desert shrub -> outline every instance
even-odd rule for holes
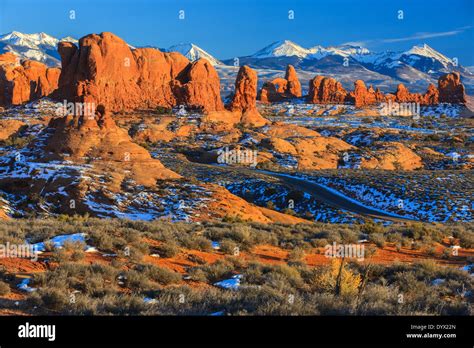
[[[157,253],[162,257],[167,258],[175,257],[179,252],[179,247],[174,243],[168,242],[160,245],[155,249],[157,249]]]
[[[0,281],[0,296],[8,295],[9,294],[11,290],[9,284],[2,281]]]
[[[70,303],[68,295],[64,292],[59,289],[53,288],[44,288],[39,290],[33,294],[32,299],[35,304],[39,307],[43,307],[50,310],[57,311],[63,311]]]
[[[436,248],[432,246],[430,246],[427,250],[428,255],[430,255],[432,257],[436,255]]]
[[[212,244],[210,240],[202,236],[192,236],[194,237],[187,238],[183,238],[182,241],[183,246],[189,249],[204,251],[211,251],[212,249]]]
[[[449,248],[445,248],[442,253],[442,258],[447,259],[449,259],[451,257],[452,253],[451,249]]]
[[[379,224],[377,224],[371,221],[369,221],[360,226],[361,233],[368,234],[368,235],[376,233],[383,233],[383,226]]]
[[[357,315],[395,315],[400,304],[397,302],[398,298],[398,291],[392,286],[388,286],[376,284],[368,284],[362,296],[357,309]]]
[[[463,231],[465,232],[457,233],[457,237],[458,237],[460,241],[460,245],[465,248],[474,248],[474,232],[467,231]]]
[[[85,254],[84,250],[74,250],[71,255],[70,257],[71,261],[75,261],[75,262],[83,260],[85,256]]]
[[[140,292],[138,291],[143,291],[152,287],[152,285],[146,275],[142,273],[135,270],[128,270],[123,274],[125,286],[133,291]]]
[[[142,272],[149,278],[156,282],[157,282],[163,285],[167,285],[180,282],[182,278],[180,274],[169,269],[152,265],[140,265],[137,269],[137,271]]]
[[[343,243],[347,244],[351,243],[355,243],[357,242],[359,238],[358,237],[359,234],[355,231],[350,229],[341,229],[339,233],[340,233],[341,239]]]
[[[327,239],[323,238],[319,239],[313,239],[311,240],[311,244],[315,247],[324,247],[329,244]]]
[[[233,241],[229,239],[224,239],[226,240],[222,240],[220,244],[220,250],[224,253],[230,255],[235,255],[239,250],[238,245]]]
[[[214,263],[198,267],[197,268],[204,272],[206,279],[211,283],[218,281],[230,276],[234,270],[234,266],[229,262],[225,260],[219,260]],[[194,274],[196,268],[190,268],[190,274]]]
[[[330,265],[326,267],[321,273],[316,276],[316,280],[315,284],[317,289],[329,292],[336,292],[336,285],[340,270],[341,271],[340,278],[340,294],[343,295],[354,296],[358,291],[359,286],[361,282],[361,277],[357,274],[350,270],[347,265],[343,265],[342,270],[341,267],[341,259],[333,259]]]
[[[385,243],[385,239],[383,235],[384,234],[380,234],[376,233],[378,234],[370,234],[369,236],[369,240],[377,245],[377,247],[382,248],[384,247]]]
[[[291,262],[301,262],[305,256],[305,253],[303,249],[298,247],[291,250],[288,255],[288,261]]]
[[[420,222],[416,222],[409,225],[407,231],[408,236],[416,240],[420,239],[429,232],[424,228],[423,224],[419,223]]]
[[[191,269],[188,271],[191,280],[202,282],[207,282],[208,280],[207,275],[205,271],[199,268],[193,268]]]
[[[58,248],[53,251],[52,259],[56,262],[61,263],[66,262],[70,260],[70,253],[64,248]]]

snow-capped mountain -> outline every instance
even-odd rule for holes
[[[364,47],[351,45],[331,46],[326,48],[320,45],[308,48],[305,48],[289,40],[275,42],[269,45],[249,57],[252,58],[257,58],[288,57],[297,57],[303,59],[320,59],[329,55],[339,55],[345,57],[353,55],[365,55],[370,53],[370,51]]]
[[[186,57],[191,61],[194,61],[203,58],[207,59],[213,65],[222,65],[223,63],[204,50],[197,46],[191,43],[181,43],[183,44],[174,45],[165,50],[168,52],[178,52],[182,54]]]
[[[360,79],[364,80],[367,84],[373,84],[381,88],[385,92],[393,92],[397,84],[402,82],[414,91],[424,91],[429,83],[436,83],[439,76],[445,73],[458,70],[469,94],[474,92],[474,72],[457,63],[455,59],[446,56],[427,45],[414,46],[408,50],[397,52],[392,51],[378,52],[372,52],[363,47],[349,44],[325,47],[319,45],[307,48],[288,40],[283,40],[272,43],[252,55],[239,57],[239,65],[247,65],[260,71],[259,76],[268,76],[262,71],[267,70],[271,76],[282,75],[288,64],[294,65],[302,79],[319,74],[333,77],[341,81],[345,88],[352,88],[353,81]],[[14,31],[0,37],[0,53],[10,51],[24,59],[31,59],[43,62],[50,66],[60,66],[60,58],[56,48],[59,41],[78,42],[73,38],[69,37],[58,39],[44,33],[24,34],[20,32]],[[196,45],[190,43],[174,45],[167,49],[159,48],[160,50],[170,52],[175,51],[181,53],[192,61],[201,58],[206,58],[216,67],[234,66],[234,58],[221,61]],[[225,76],[234,78],[232,73]]]
[[[39,61],[51,66],[60,66],[60,58],[57,49],[57,44],[61,41],[65,41],[72,42],[77,44],[77,40],[71,37],[67,37],[60,39],[55,38],[45,33],[41,33],[25,34],[14,30],[13,32],[0,36],[0,52],[11,52],[23,59],[30,59]]]
[[[275,42],[265,47],[249,57],[253,58],[257,58],[262,59],[262,58],[283,57],[289,57],[294,56],[300,58],[304,58],[313,52],[309,49],[304,48],[294,42],[287,40]]]
[[[338,46],[331,46],[327,47],[317,46],[306,48],[292,41],[286,40],[275,42],[249,56],[239,57],[241,65],[245,64],[257,69],[269,69],[284,70],[287,64],[292,64],[298,69],[335,77],[342,82],[351,78],[362,79],[370,83],[392,86],[402,82],[409,85],[416,89],[423,90],[430,83],[435,83],[440,75],[457,70],[461,73],[465,84],[468,89],[474,90],[474,75],[467,69],[460,65],[453,59],[449,58],[425,44],[413,47],[407,51],[395,52],[391,51],[379,52],[371,52],[365,47],[347,44]],[[231,59],[222,61],[227,64],[231,63]]]

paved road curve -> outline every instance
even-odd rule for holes
[[[206,166],[225,171],[240,172],[250,174],[256,174],[273,177],[278,179],[283,183],[294,188],[308,193],[331,206],[352,212],[363,216],[397,222],[418,221],[413,219],[394,215],[392,214],[367,207],[360,203],[342,196],[323,186],[303,179],[294,177],[288,174],[238,167],[229,167],[217,165],[202,164],[192,163],[195,165]]]
[[[288,185],[310,194],[320,200],[332,206],[355,213],[365,216],[393,221],[417,221],[412,219],[398,216],[388,213],[372,209],[338,194],[316,183],[284,174],[273,172],[255,170],[256,172],[271,176],[279,179]]]

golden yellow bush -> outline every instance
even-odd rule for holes
[[[316,287],[324,291],[334,292],[336,288],[336,285],[342,259],[333,259],[329,267],[319,275],[317,276],[316,281]],[[340,292],[341,295],[355,295],[357,292],[361,282],[361,278],[359,274],[354,274],[347,266],[346,264],[342,266]]]

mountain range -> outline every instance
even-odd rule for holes
[[[415,46],[408,50],[399,52],[393,51],[373,52],[364,47],[352,45],[345,45],[324,47],[320,45],[308,48],[303,47],[289,40],[275,42],[263,48],[252,55],[237,57],[240,65],[248,65],[266,77],[276,76],[285,69],[288,64],[292,64],[301,76],[303,84],[313,75],[319,74],[334,77],[340,81],[345,88],[351,88],[354,80],[361,79],[386,91],[393,91],[398,83],[403,83],[410,86],[414,91],[423,91],[429,83],[435,83],[442,74],[458,70],[469,94],[474,93],[474,74],[467,68],[458,63],[455,58],[449,58],[426,44]],[[16,31],[0,36],[0,52],[13,52],[21,58],[40,61],[50,66],[60,66],[60,60],[56,45],[61,41],[69,41],[77,44],[77,40],[71,37],[59,39],[43,33],[26,34]],[[208,59],[212,65],[216,66],[220,74],[232,80],[237,70],[234,66],[235,58],[220,60],[196,45],[191,43],[181,43],[162,50],[168,52],[178,51],[192,61],[202,58]]]

